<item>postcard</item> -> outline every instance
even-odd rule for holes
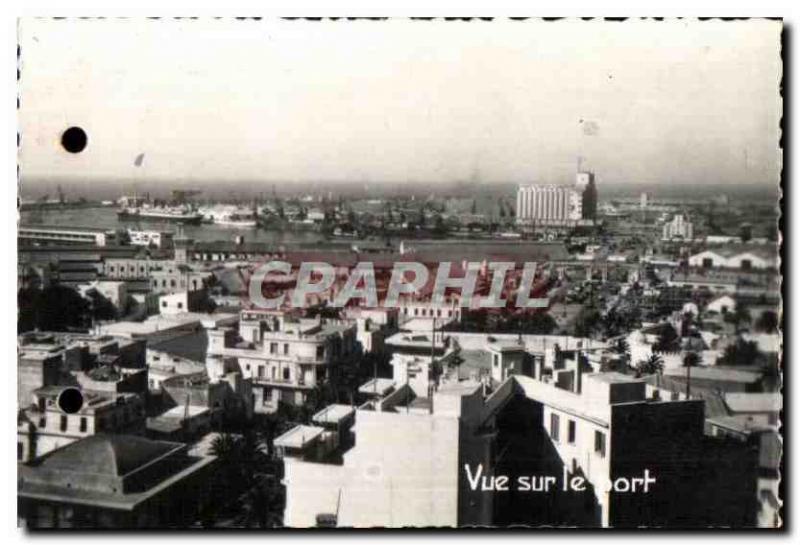
[[[783,527],[781,184],[782,171],[782,20],[357,18],[23,18],[18,28],[17,475],[18,526],[28,529],[522,528],[775,529]]]

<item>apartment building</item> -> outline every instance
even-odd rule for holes
[[[465,337],[469,349],[452,349],[439,358],[402,353],[393,359],[394,377],[371,380],[360,389],[370,400],[347,415],[346,432],[316,417],[313,425],[296,427],[274,441],[284,457],[287,499],[284,523],[289,526],[446,526],[484,524],[504,526],[526,524],[599,526],[673,525],[680,527],[754,524],[756,479],[742,478],[755,472],[755,457],[746,447],[726,444],[704,435],[704,400],[665,399],[642,379],[614,372],[597,372],[603,357],[580,341],[567,345],[570,339],[494,340],[483,335],[483,345]],[[483,470],[479,488],[493,482],[493,476],[508,476],[511,487],[503,492],[472,490],[479,465]],[[582,482],[580,489],[564,489],[563,482]],[[541,484],[548,478],[559,484],[551,489]],[[527,478],[528,489],[513,485]]]
[[[216,360],[233,358],[244,377],[253,379],[253,390],[257,412],[271,412],[276,410],[280,402],[299,405],[305,402],[310,391],[327,380],[335,382],[342,366],[351,364],[358,355],[356,339],[356,324],[352,321],[325,321],[319,318],[309,319],[295,317],[291,314],[279,311],[243,310],[240,314],[238,333],[228,329],[220,329],[209,331],[208,357]]]
[[[46,386],[33,391],[33,402],[30,406],[22,407],[18,414],[17,443],[17,461],[28,462],[66,445],[98,433],[120,433],[143,434],[145,429],[145,409],[143,396],[132,393],[116,393],[81,390],[83,401],[82,405],[76,412],[66,413],[58,402],[60,394],[72,386]]]
[[[387,396],[368,402],[357,409],[343,405],[332,405],[313,416],[313,425],[296,427],[277,438],[274,443],[283,456],[285,468],[284,484],[287,490],[284,524],[293,527],[335,526],[344,527],[452,527],[476,524],[492,524],[492,495],[472,490],[460,466],[489,467],[492,441],[491,428],[492,406],[484,401],[481,383],[451,383],[441,388],[430,397],[419,396],[406,384]]]
[[[390,308],[379,308],[371,309],[356,307],[349,307],[343,310],[345,318],[354,321],[356,325],[356,339],[362,353],[383,353],[386,349],[385,340],[397,332],[399,326],[398,309]]]
[[[50,332],[30,332],[18,336],[18,405],[23,408],[33,402],[33,392],[39,388],[59,385],[69,378],[69,384],[78,385],[79,381],[84,380],[84,388],[92,388],[92,379],[89,373],[99,368],[113,366],[119,376],[113,380],[122,383],[121,391],[140,392],[142,384],[146,384],[145,352],[145,341],[118,338],[113,336],[76,333]],[[106,387],[96,386],[102,391]],[[99,379],[98,384],[105,382]],[[118,390],[116,384],[113,389]]]

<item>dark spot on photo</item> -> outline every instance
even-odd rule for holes
[[[59,395],[57,400],[58,406],[63,412],[70,414],[78,413],[83,405],[83,396],[80,390],[76,388],[65,388]]]
[[[79,127],[70,127],[62,134],[61,143],[65,150],[71,153],[79,153],[85,149],[88,140],[85,131]]]

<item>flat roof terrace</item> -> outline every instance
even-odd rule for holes
[[[278,447],[293,449],[302,449],[314,443],[322,434],[325,430],[321,427],[317,426],[302,425],[298,425],[278,437],[274,441],[274,445]]]
[[[321,424],[337,424],[354,414],[355,410],[354,408],[348,405],[340,404],[333,404],[326,407],[317,413],[312,417],[312,421]]]

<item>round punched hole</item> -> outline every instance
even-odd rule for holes
[[[71,153],[79,153],[85,149],[88,140],[85,131],[79,127],[70,127],[62,134],[61,143],[65,150]]]
[[[70,414],[77,413],[82,408],[84,400],[82,392],[76,388],[66,388],[58,395],[57,403],[60,409],[64,412]]]

